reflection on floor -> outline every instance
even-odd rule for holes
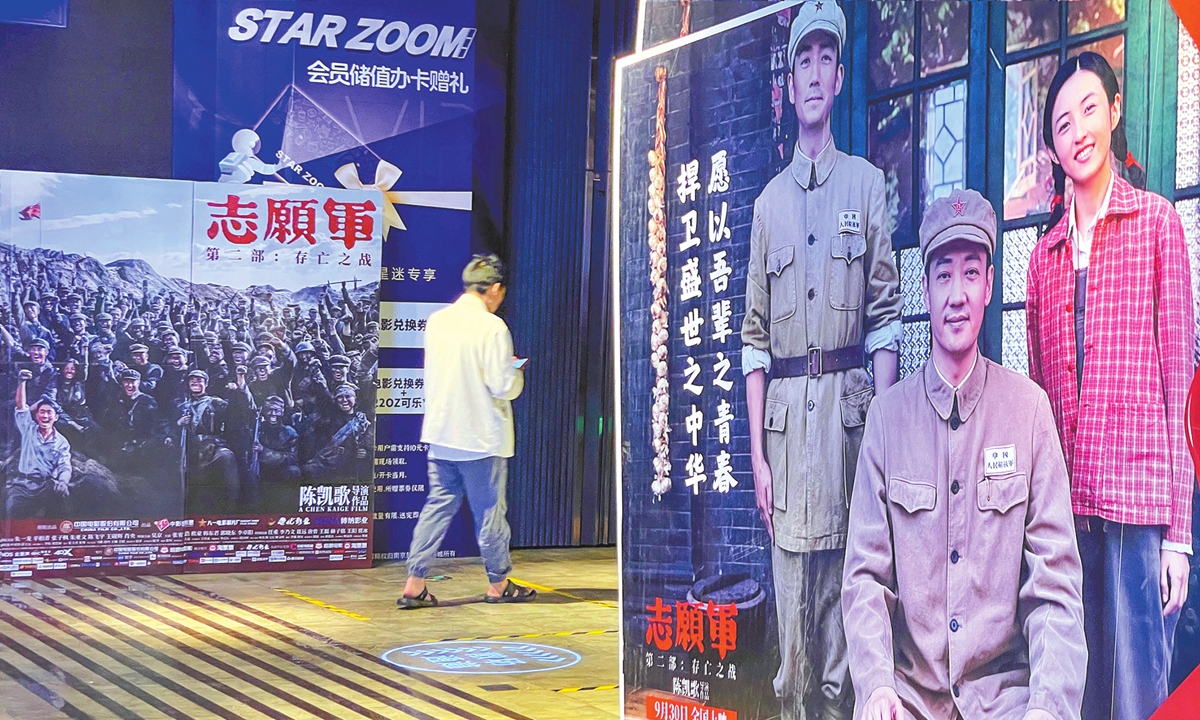
[[[523,551],[514,553],[513,577],[541,590],[538,602],[525,605],[492,605],[481,602],[486,580],[478,561],[450,560],[437,569],[450,577],[428,583],[443,604],[437,608],[401,613],[394,605],[404,577],[402,563],[358,571],[19,581],[0,585],[0,720],[64,718],[276,720],[366,718],[381,720],[395,718],[486,720],[610,719],[618,716],[617,667],[617,572],[613,549]]]

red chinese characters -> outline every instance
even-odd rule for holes
[[[209,239],[216,239],[218,233],[223,234],[228,241],[235,244],[250,244],[256,240],[257,222],[258,216],[256,212],[242,212],[257,209],[257,203],[252,202],[242,203],[239,196],[229,194],[225,203],[206,203],[211,207],[223,210],[224,214],[211,213],[213,221],[207,232]]]
[[[676,602],[674,606],[664,604],[662,598],[655,598],[655,605],[645,606],[650,615],[647,622],[646,643],[663,652],[675,648],[688,652],[705,652],[705,643],[724,660],[729,653],[737,649],[737,608],[735,604],[722,605],[713,603]]]
[[[325,203],[323,207],[329,219],[331,239],[344,242],[346,249],[352,249],[355,243],[370,241],[373,233],[373,218],[368,214],[377,208],[372,201],[368,200],[361,203],[339,203],[330,198]]]
[[[305,240],[312,245],[316,244],[315,232],[317,228],[316,217],[316,199],[301,200],[284,200],[268,199],[267,204],[268,215],[267,222],[266,237],[273,239],[285,244],[301,239]]]
[[[323,212],[330,240],[344,244],[348,251],[357,243],[372,241],[376,225],[371,214],[377,209],[375,203],[369,200],[362,202],[339,202],[330,197],[321,205],[317,199],[267,198],[266,203],[266,227],[260,237],[258,203],[253,201],[244,201],[237,195],[230,194],[224,202],[209,202],[211,222],[207,230],[208,239],[216,240],[219,236],[236,245],[248,245],[260,240],[274,240],[282,244],[290,244],[303,239],[310,245],[316,245],[318,240],[318,206]],[[359,260],[359,265],[370,265],[369,254],[363,254]],[[348,253],[344,264],[350,264]]]

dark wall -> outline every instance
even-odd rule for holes
[[[0,168],[165,178],[171,175],[172,98],[172,3],[168,0],[72,0],[67,29],[0,24]]]
[[[508,256],[512,275],[507,314],[518,352],[532,357],[524,395],[516,402],[517,452],[510,469],[510,514],[516,545],[529,546],[606,544],[616,541],[615,489],[613,479],[610,301],[608,263],[608,193],[612,71],[615,57],[632,51],[636,0],[516,0],[508,127],[511,140]]]

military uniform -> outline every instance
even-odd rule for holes
[[[899,718],[1021,720],[1029,709],[1041,709],[1060,720],[1079,720],[1087,658],[1083,626],[1082,571],[1075,539],[1067,472],[1048,398],[1035,383],[976,354],[974,366],[956,388],[944,379],[932,360],[880,396],[870,407],[852,501],[842,597],[851,671],[860,708],[879,687],[894,688],[903,708]],[[992,252],[996,218],[989,203],[975,191],[957,191],[931,205],[921,228],[922,252],[927,262],[937,245],[961,239],[979,241],[979,228],[989,235],[980,242]]]
[[[764,408],[763,449],[773,477],[773,566],[782,664],[774,682],[785,718],[846,717],[852,705],[839,600],[850,491],[867,408],[873,396],[872,379],[864,368],[864,359],[878,349],[899,350],[902,298],[891,248],[883,173],[864,159],[841,153],[831,141],[815,158],[807,158],[797,147],[791,165],[769,182],[755,203],[746,290],[746,311],[741,331],[743,372],[766,371],[770,377]],[[844,41],[845,19],[835,2],[801,4],[793,21],[788,60],[793,61],[799,41],[811,31],[823,30]]]

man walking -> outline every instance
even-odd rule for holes
[[[996,217],[990,203],[974,190],[957,190],[931,204],[919,231],[933,343],[930,361],[874,401],[868,415],[851,507],[842,596],[850,669],[858,701],[856,716],[865,720],[993,718],[997,720],[1079,720],[1087,660],[1083,628],[1082,569],[1075,541],[1066,467],[1047,396],[1035,383],[982,357],[976,342],[992,292]]]
[[[758,508],[773,542],[772,561],[782,662],[773,685],[785,720],[848,717],[853,706],[839,598],[849,500],[867,407],[873,397],[872,380],[864,368],[865,356],[873,359],[875,390],[882,391],[896,381],[903,300],[891,252],[883,173],[865,160],[839,152],[833,142],[830,114],[845,77],[840,58],[846,31],[845,16],[833,0],[801,4],[790,29],[788,93],[800,124],[792,164],[768,183],[755,203],[742,337],[752,465]]]
[[[408,579],[398,604],[403,610],[435,606],[438,600],[425,588],[425,577],[450,523],[465,497],[471,509],[478,543],[490,584],[486,597],[487,602],[523,602],[535,598],[536,591],[516,585],[506,578],[511,570],[509,548],[510,531],[506,517],[507,459],[514,455],[514,435],[511,403],[523,390],[523,373],[513,358],[511,335],[504,321],[495,315],[506,294],[503,263],[493,254],[475,255],[463,272],[464,292],[454,304],[431,315],[425,330],[425,385],[426,405],[421,442],[429,445],[429,495],[414,532],[408,559]]]

